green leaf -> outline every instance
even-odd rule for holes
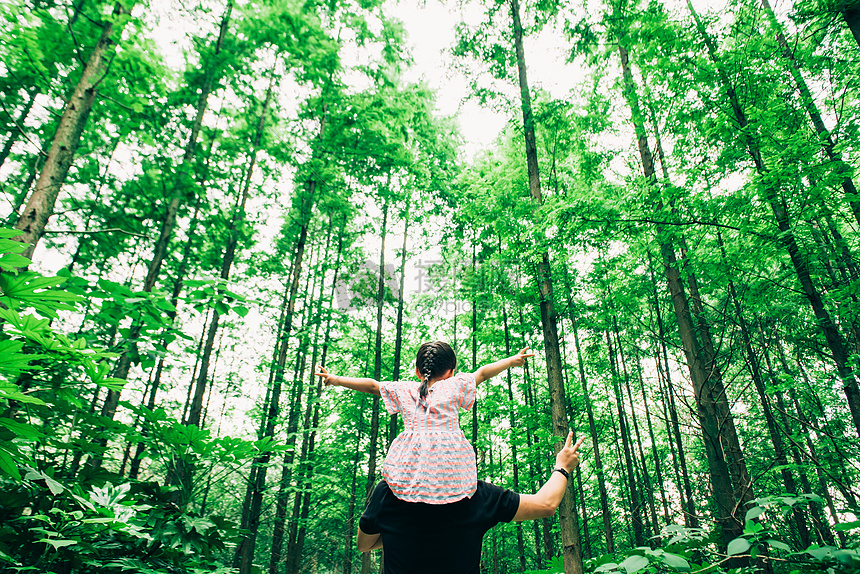
[[[20,566],[20,563],[7,554],[0,550],[0,561],[13,565]],[[18,572],[22,572],[28,570],[36,570],[36,567],[31,567],[27,568],[16,568],[15,570]]]
[[[0,267],[7,271],[11,272],[15,270],[15,269],[24,268],[30,265],[31,261],[27,258],[17,254],[7,253],[0,257]]]
[[[0,385],[0,398],[17,401],[23,403],[41,405],[45,405],[45,402],[35,397],[16,391],[10,391]]]
[[[74,540],[60,540],[50,539],[44,538],[46,539],[41,539],[37,542],[42,542],[51,545],[55,550],[60,548],[77,544],[78,542]]]
[[[38,471],[34,469],[29,469],[25,476],[25,480],[45,480],[46,484],[51,492],[55,495],[62,493],[65,489],[64,486],[43,472]]]
[[[170,312],[175,312],[178,310],[172,304],[171,302],[166,299],[162,297],[159,297],[154,299],[153,303],[158,309]]]
[[[664,552],[661,557],[663,561],[666,565],[671,567],[677,570],[686,571],[690,571],[690,566],[688,561],[684,558],[675,554]]]
[[[745,521],[751,521],[760,516],[764,512],[764,508],[760,506],[755,506],[746,511]]]
[[[44,357],[44,355],[38,354],[34,354],[20,353],[24,345],[24,341],[6,340],[0,342],[0,372],[12,373],[16,374],[31,367],[30,363],[35,360]]]
[[[21,476],[18,467],[13,458],[9,453],[2,449],[0,449],[0,472],[11,477],[16,480],[21,480]]]
[[[0,418],[0,425],[8,429],[21,438],[29,440],[37,440],[43,437],[44,434],[40,428],[31,424],[18,422],[8,418]]]
[[[860,519],[852,522],[841,523],[834,526],[833,529],[838,532],[842,532],[855,529],[860,528]]]
[[[727,554],[730,556],[741,554],[747,551],[751,546],[750,542],[744,538],[737,538],[728,543]]]
[[[765,541],[770,547],[789,552],[792,550],[787,544],[777,540],[769,539]]]
[[[97,284],[105,292],[114,296],[119,296],[125,299],[133,296],[133,292],[127,287],[121,284],[104,279],[100,279]]]
[[[65,490],[64,486],[52,478],[46,475],[43,475],[47,485],[53,495],[59,495]]]
[[[831,556],[835,548],[830,546],[820,547],[814,546],[809,548],[804,552],[818,560],[823,560]]]
[[[208,529],[215,527],[215,523],[204,517],[197,517],[183,516],[183,521],[189,530],[195,530],[204,535]]]
[[[21,230],[13,229],[5,227],[0,227],[0,238],[6,239],[10,239],[14,237],[21,235]],[[27,245],[22,243],[21,243],[22,246]],[[20,243],[19,241],[15,243]]]
[[[128,380],[112,377],[97,381],[97,383],[100,386],[112,390],[121,391]]]
[[[648,566],[649,560],[645,556],[637,555],[630,556],[619,565],[624,568],[628,574],[633,574],[642,570]]]

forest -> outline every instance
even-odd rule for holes
[[[505,126],[490,144],[469,152],[458,116],[439,111],[440,92],[416,71],[415,50],[391,0],[1,0],[0,5],[0,521],[0,573],[366,574],[384,571],[384,551],[357,551],[357,525],[390,443],[404,425],[376,396],[323,386],[319,366],[342,375],[392,381],[413,378],[415,352],[424,341],[449,341],[464,373],[530,346],[537,356],[479,386],[475,407],[461,414],[461,427],[475,450],[479,479],[531,494],[544,483],[567,431],[585,439],[581,461],[553,518],[498,525],[483,538],[482,573],[860,573],[860,125],[860,1],[482,0],[444,4],[461,19],[445,52],[469,81],[467,100],[502,115]],[[528,78],[537,65],[575,76],[561,96]],[[558,63],[538,46],[540,37],[562,47]]]

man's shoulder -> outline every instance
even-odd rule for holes
[[[500,521],[510,522],[518,510],[520,498],[519,494],[509,489],[491,483],[478,480],[476,491],[472,498],[476,504],[490,509],[494,513],[498,513],[497,516]]]
[[[383,498],[387,495],[394,495],[391,491],[389,486],[385,480],[380,480],[376,486],[370,498],[379,499]]]
[[[486,481],[478,480],[475,495],[488,496],[499,496],[507,492],[519,496],[515,492],[505,488]]]
[[[365,510],[365,514],[369,514],[374,516],[378,514],[382,506],[386,504],[387,500],[394,498],[394,496],[386,482],[383,480],[378,482],[369,499]]]

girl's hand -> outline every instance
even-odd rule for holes
[[[323,367],[319,366],[319,372],[315,372],[314,375],[321,377],[325,386],[335,386],[335,375],[331,374]]]
[[[522,349],[519,353],[511,358],[511,366],[521,366],[525,364],[527,358],[534,357],[536,353],[530,352],[528,347],[527,347]]]

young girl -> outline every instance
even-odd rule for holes
[[[459,427],[459,409],[470,409],[475,401],[477,385],[511,367],[524,365],[526,359],[535,355],[525,348],[516,355],[481,367],[474,373],[454,373],[457,361],[454,351],[447,343],[438,341],[425,343],[418,350],[415,371],[420,381],[379,382],[373,379],[335,376],[321,366],[316,374],[321,377],[327,386],[340,386],[380,396],[389,414],[401,413],[406,429],[393,441],[383,466],[382,475],[394,495],[407,502],[420,502],[432,504],[445,504],[471,497],[476,491],[477,477],[474,450]]]

